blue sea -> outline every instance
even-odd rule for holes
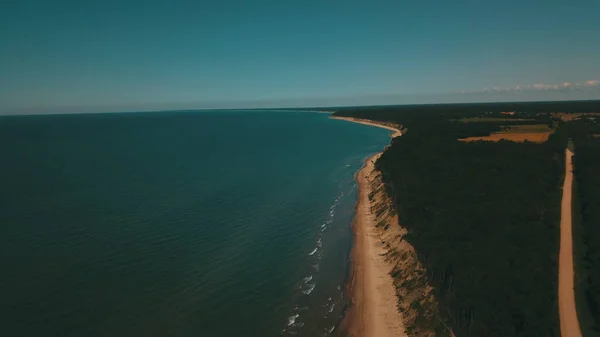
[[[348,275],[352,233],[351,228],[357,191],[354,175],[368,156],[383,149],[390,142],[388,130],[330,119],[328,114],[303,111],[195,111],[19,116],[0,116],[0,301],[0,336],[55,337],[208,336],[212,337],[327,336],[337,327],[347,305],[344,288]]]

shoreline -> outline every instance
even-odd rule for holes
[[[402,135],[402,130],[395,126],[391,124],[383,124],[385,123],[370,120],[348,117],[330,116],[331,119],[346,121],[365,125],[377,127],[386,129],[395,132],[389,136],[392,138],[398,137]],[[384,150],[379,153],[383,153]]]
[[[352,226],[354,240],[350,256],[351,264],[350,279],[345,289],[350,301],[350,305],[342,320],[341,328],[337,335],[346,335],[356,337],[384,337],[407,336],[398,304],[399,301],[393,279],[390,274],[394,266],[386,260],[385,256],[388,250],[384,245],[376,227],[376,219],[371,210],[373,204],[370,199],[373,189],[373,176],[378,174],[374,164],[389,145],[384,150],[369,157],[361,168],[355,175],[358,187],[358,197],[355,208],[355,215]],[[399,128],[368,120],[331,116],[330,118],[387,129],[395,132],[389,136],[393,139],[403,134]]]

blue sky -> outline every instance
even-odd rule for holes
[[[314,106],[326,105],[395,104],[521,100],[581,99],[600,99],[600,0],[550,1],[546,0],[462,1],[339,1],[335,0],[157,1],[44,1],[19,0],[1,4],[0,12],[0,113],[138,110],[157,109]]]

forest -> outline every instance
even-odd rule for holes
[[[563,121],[552,116],[549,112],[600,112],[600,102],[573,102],[547,103],[517,103],[354,108],[338,110],[334,115],[369,119],[397,123],[407,130],[404,135],[396,138],[376,163],[398,212],[400,225],[408,230],[406,238],[415,248],[428,273],[427,278],[435,290],[443,319],[457,337],[510,336],[560,336],[557,295],[557,279],[561,191],[564,173],[564,152],[567,146],[569,130]],[[499,130],[501,125],[534,123],[523,118],[533,119],[535,123],[552,125],[555,131],[545,143],[498,141],[459,142],[456,138],[483,135]],[[484,117],[503,118],[503,122],[464,123],[461,118]],[[600,305],[600,281],[596,283],[594,305]],[[595,209],[599,210],[600,185],[596,185]],[[507,110],[520,112],[514,117],[499,113]],[[592,272],[594,280],[600,280],[600,269]],[[598,230],[596,247],[600,248],[600,230]],[[595,212],[596,224],[600,219],[600,212]],[[600,260],[600,249],[593,255]],[[600,155],[597,161],[600,169]]]
[[[588,119],[578,121],[569,123],[569,134],[573,141],[575,154],[573,158],[575,185],[576,184],[573,209],[574,217],[574,242],[576,277],[575,284],[577,308],[580,323],[584,336],[600,336],[600,267],[600,216],[600,124],[596,121]]]

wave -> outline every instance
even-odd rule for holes
[[[295,315],[288,317],[288,326],[290,326],[294,324],[296,320],[299,316],[299,314],[295,314]]]
[[[323,257],[325,246],[324,241],[329,239],[324,232],[327,230],[331,231],[334,221],[338,215],[338,207],[342,207],[342,203],[344,199],[344,192],[340,191],[337,196],[329,205],[322,219],[319,227],[320,231],[316,236],[317,239],[314,247],[308,254],[313,263],[309,264],[313,270],[304,275],[300,284],[296,291],[300,290],[305,297],[297,302],[295,307],[291,313],[293,315],[288,318],[287,325],[283,330],[283,335],[293,335],[302,334],[299,329],[303,326],[312,326],[311,322],[301,322],[299,317],[303,316],[303,310],[309,311],[307,304],[311,303],[309,312],[318,311],[324,320],[328,320],[335,319],[332,315],[339,307],[340,302],[337,298],[337,292],[334,291],[323,298],[314,296],[320,296],[320,292],[313,294],[317,284],[315,276],[319,274],[320,262]],[[330,336],[332,332],[336,329],[336,325],[322,326],[321,335]],[[339,284],[336,289],[341,290]],[[322,291],[328,290],[326,286]],[[314,308],[312,304],[317,304]],[[354,179],[350,180],[355,183]],[[312,302],[317,301],[317,303]]]
[[[317,284],[307,284],[308,288],[302,291],[305,295],[309,295],[314,289],[316,285]]]

